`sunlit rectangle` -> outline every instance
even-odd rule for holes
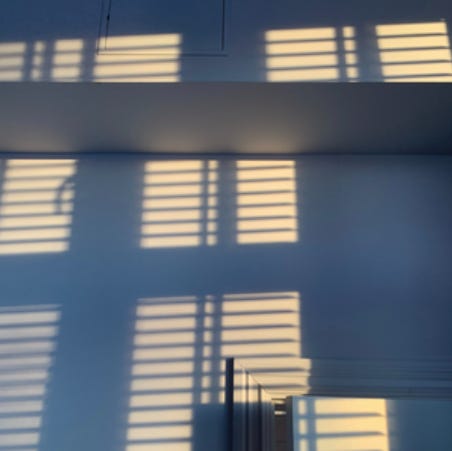
[[[59,253],[67,251],[69,247],[68,243],[64,242],[52,241],[47,242],[33,243],[28,243],[0,244],[0,254],[6,255],[11,254],[29,254],[54,253]]]
[[[177,451],[192,451],[192,445],[190,440],[185,441],[176,439],[172,440],[167,439],[164,441],[156,441],[151,444],[147,443],[143,444],[130,444],[126,446],[126,451],[168,451],[169,449]]]
[[[154,376],[158,375],[162,376],[164,375],[168,376],[173,375],[190,374],[193,369],[193,362],[188,362],[180,360],[176,361],[167,362],[166,366],[159,363],[140,363],[133,365],[132,370],[132,375],[137,376],[148,376],[152,375]],[[171,355],[170,353],[167,355]]]
[[[41,425],[42,419],[38,416],[25,416],[21,417],[14,417],[0,418],[0,430],[5,430],[26,429],[38,429]]]
[[[161,378],[156,378],[154,374],[151,375],[154,377],[148,378],[137,378],[132,381],[131,388],[131,392],[141,391],[174,390],[191,390],[193,385],[191,378],[183,376],[179,377],[166,375]],[[171,348],[171,355],[175,358],[180,358],[178,355],[178,347]],[[168,351],[165,347],[164,350],[168,356]],[[154,348],[149,351],[152,352],[156,349]],[[192,352],[191,358],[195,358]],[[193,347],[190,349],[193,351]]]
[[[42,353],[53,352],[55,345],[50,340],[46,340],[32,341],[8,342],[0,342],[0,354],[9,354],[32,353]],[[10,341],[13,337],[9,337]]]
[[[193,400],[193,393],[179,390],[175,393],[161,393],[149,395],[132,395],[129,404],[130,408],[152,407],[154,408],[159,407],[178,406],[178,407],[191,404]]]
[[[195,318],[189,316],[187,317],[185,316],[180,318],[176,317],[171,317],[171,319],[167,318],[167,321],[163,322],[160,317],[157,316],[152,319],[145,319],[137,320],[136,325],[136,331],[143,331],[166,330],[171,324],[171,330],[175,330],[192,329],[195,323]]]
[[[147,451],[156,451],[161,449],[162,442],[176,451],[182,451],[191,447],[194,397],[195,384],[194,380],[197,326],[196,316],[198,309],[198,299],[192,296],[142,299],[138,302],[136,313],[134,348],[132,352],[132,361],[126,450],[134,449],[134,442],[139,441]]]
[[[298,293],[289,292],[287,293],[273,293],[273,297],[266,293],[262,293],[261,297],[251,294],[246,294],[230,296],[225,296],[222,305],[223,309],[222,322],[222,355],[232,357],[261,358],[270,354],[298,357],[301,351],[300,336],[300,302]]]
[[[38,339],[43,337],[47,338],[56,336],[57,332],[57,328],[53,326],[45,326],[43,327],[8,327],[8,329],[0,329],[0,340],[9,339],[22,339],[29,338]]]
[[[241,357],[257,362],[261,359],[267,359],[273,368],[281,367],[285,358],[299,356],[301,351],[300,338],[300,300],[297,292],[270,292],[266,293],[245,293],[141,299],[137,306],[131,362],[131,380],[129,390],[129,406],[126,450],[133,449],[134,444],[146,446],[147,451],[161,450],[162,443],[177,451],[192,448],[193,424],[204,404],[216,404],[224,402],[225,379],[224,374],[224,361],[226,357]],[[271,373],[264,376],[271,381]]]
[[[41,369],[35,369],[31,368],[17,370],[18,366],[14,369],[4,373],[0,373],[0,382],[6,383],[15,382],[34,381],[32,382],[41,381],[43,382],[47,381],[49,375],[47,370]],[[45,364],[45,366],[49,366],[51,362],[49,359]]]
[[[353,27],[347,26],[340,29],[330,27],[324,28],[317,28],[278,30],[269,30],[265,34],[267,81],[333,81],[342,79],[355,80],[357,76],[357,57],[355,51],[355,31]]]
[[[23,160],[7,160],[0,195],[0,255],[15,254],[64,252],[69,248],[70,229],[74,198],[73,178],[76,170],[76,160],[41,160],[25,159]]]
[[[383,74],[385,77],[398,76],[411,76],[435,74],[446,74],[450,71],[452,76],[452,68],[451,63],[433,62],[427,64],[423,63],[409,64],[400,64],[387,65],[383,67]]]
[[[144,53],[147,53],[153,50],[157,50],[161,49],[165,51],[177,49],[177,48],[181,43],[181,36],[178,34],[152,34],[150,35],[141,35],[119,36],[109,36],[108,41],[108,47],[109,51],[116,51],[127,52],[140,51]]]
[[[39,441],[39,434],[35,433],[26,432],[22,432],[17,434],[15,433],[0,433],[0,447],[9,446],[17,447],[18,446],[28,446],[37,445]]]
[[[7,357],[0,359],[0,370],[6,370],[19,368],[23,368],[46,367],[51,365],[52,361],[50,355],[37,355],[39,356],[23,357],[19,356]]]
[[[39,444],[41,427],[46,395],[48,376],[56,346],[55,341],[60,314],[57,306],[47,305],[42,306],[4,307],[0,308],[0,449],[29,450],[36,449]]]
[[[188,422],[192,420],[192,412],[186,409],[181,409],[177,410],[173,409],[169,409],[165,410],[162,409],[157,411],[153,410],[142,410],[136,411],[131,413],[128,418],[129,424],[137,424],[144,423],[142,424],[157,422]]]
[[[21,241],[29,241],[61,239],[68,239],[70,234],[68,229],[58,228],[47,228],[45,229],[14,230],[8,231],[3,231],[0,238],[0,242]]]
[[[182,425],[168,425],[170,426],[146,427],[135,427],[128,430],[127,436],[128,440],[132,441],[139,440],[151,440],[166,439],[174,434],[179,438],[188,440],[191,439],[192,430],[190,425],[180,426]]]
[[[413,49],[436,48],[441,48],[448,47],[449,45],[447,36],[436,35],[432,36],[412,36],[380,38],[378,40],[379,47],[381,50],[404,49]]]
[[[294,242],[298,240],[298,233],[297,202],[295,162],[291,160],[274,160],[270,162],[259,160],[237,161],[237,241],[241,244],[249,244],[283,242]]]
[[[332,398],[307,397],[293,399],[293,422],[294,451],[308,451],[310,443],[316,443],[316,450],[323,451],[337,451],[345,449],[355,451],[366,449],[371,449],[377,451],[389,451],[389,436],[386,403],[384,399]]]
[[[0,387],[0,398],[21,398],[36,397],[40,397],[44,396],[45,392],[45,387],[41,384],[37,385],[33,385],[29,385],[11,386]]]
[[[163,332],[157,334],[149,333],[141,333],[135,336],[134,344],[138,346],[143,345],[151,345],[182,344],[185,342],[191,342],[194,338],[194,331],[187,331],[179,332],[173,328],[171,331]]]
[[[322,41],[318,42],[312,41],[303,42],[275,43],[268,43],[266,48],[268,55],[272,55],[272,57],[276,57],[278,55],[284,55],[323,54],[327,55],[336,52],[337,48],[335,41]]]
[[[372,432],[366,435],[362,436],[343,437],[345,436],[335,437],[319,437],[316,441],[318,451],[341,451],[345,450],[350,451],[361,451],[364,449],[370,449],[373,451],[390,451],[387,444],[387,436],[381,436]]]
[[[378,36],[396,36],[398,37],[406,35],[427,34],[446,34],[447,30],[446,21],[439,21],[437,22],[409,23],[389,24],[381,25],[377,25],[376,29]]]
[[[452,59],[446,23],[442,21],[436,22],[380,25],[375,26],[383,77],[388,81],[442,81],[452,81]]]
[[[317,55],[295,56],[281,56],[269,57],[267,60],[267,66],[272,69],[280,68],[278,69],[286,68],[301,67],[299,68],[314,66],[320,67],[323,66],[336,66],[338,63],[338,59],[337,55],[333,54],[327,54],[325,55]]]
[[[315,410],[318,415],[343,415],[348,414],[373,415],[382,416],[386,415],[386,405],[385,400],[381,399],[355,398],[319,398],[315,400]]]
[[[26,44],[22,42],[8,42],[0,44],[0,81],[14,81],[21,80],[24,76],[24,71]]]
[[[108,36],[108,48],[96,53],[93,73],[95,81],[128,81],[173,82],[179,81],[180,73],[180,58],[181,34],[157,34],[153,35]],[[99,42],[98,47],[103,49],[103,43]]]
[[[147,248],[188,247],[206,245],[216,244],[217,190],[216,182],[212,181],[217,169],[217,162],[213,160],[175,160],[173,161],[154,161],[146,163],[144,180],[142,222],[141,231],[141,247]]]
[[[277,73],[273,72],[268,76],[268,81],[292,81],[296,80],[301,81],[324,80],[332,80],[338,78],[339,72],[336,68],[330,68],[326,69],[321,69],[289,70],[281,71]]]
[[[76,81],[80,80],[82,69],[83,48],[84,46],[83,41],[79,39],[69,39],[67,40],[59,40],[55,41],[52,62],[51,76],[54,81]]]

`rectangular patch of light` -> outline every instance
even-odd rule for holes
[[[17,81],[23,79],[24,75],[24,69],[26,46],[27,45],[23,42],[0,43],[0,81]]]
[[[296,173],[295,162],[291,160],[243,160],[237,162],[237,240],[239,244],[273,243],[280,242],[294,242],[298,240],[298,230],[296,180]]]
[[[37,451],[40,439],[40,431],[45,404],[45,399],[52,360],[55,351],[60,313],[56,306],[0,307],[0,449],[23,449],[29,451]]]
[[[134,81],[139,82],[177,82],[180,78],[180,56],[181,36],[176,34],[113,36],[108,38],[108,52],[101,47],[105,44],[99,43],[100,52],[96,53],[94,66],[93,77],[95,81],[124,82]]]
[[[54,45],[52,63],[52,80],[57,81],[76,81],[80,80],[84,45],[82,40],[75,39],[73,40],[59,40],[55,41]]]
[[[282,30],[272,30],[265,33],[266,48],[267,81],[334,81],[348,77],[351,81],[357,78],[356,56],[353,27],[344,27],[339,31],[332,27],[323,28],[290,29]]]
[[[131,378],[126,451],[134,451],[144,449],[148,451],[159,451],[165,449],[171,449],[177,451],[191,451],[193,405],[195,394],[194,380],[196,367],[197,346],[200,346],[197,318],[198,302],[194,296],[179,297],[141,299],[137,305],[132,363],[132,380]]]
[[[249,364],[253,362],[264,362],[268,365],[265,374],[260,375],[260,381],[265,383],[266,388],[271,391],[281,367],[290,358],[299,358],[301,354],[300,315],[300,298],[298,292],[270,292],[268,293],[256,293],[228,294],[223,297],[221,320],[221,358],[233,357],[245,361]]]
[[[217,235],[217,162],[213,160],[177,160],[173,161],[160,161],[148,162],[145,167],[142,222],[141,231],[141,247],[148,248],[185,247],[208,245],[216,245]]]
[[[350,26],[345,26],[340,29],[341,33],[341,38],[340,43],[341,49],[340,53],[341,61],[341,65],[345,70],[345,79],[348,81],[358,81],[359,76],[358,61],[358,57],[356,43],[356,31],[354,27]]]
[[[443,82],[452,81],[452,60],[448,33],[445,20],[435,22],[376,25],[376,32],[383,77],[385,81],[418,82]]]
[[[224,401],[224,362],[226,357],[237,357],[248,362],[265,360],[277,373],[287,358],[299,357],[301,352],[300,327],[300,302],[298,292],[276,292],[272,293],[250,293],[238,294],[170,297],[141,299],[138,303],[134,333],[126,451],[142,449],[153,451],[162,449],[163,443],[178,451],[191,451],[192,428],[199,409],[205,412],[205,404],[221,405]],[[265,377],[266,386],[271,386],[274,374],[267,371]]]
[[[76,160],[45,160],[13,159],[6,161],[2,181],[2,190],[0,194],[0,255],[36,253],[50,253],[68,251],[72,216],[74,192],[73,179],[76,169]]]
[[[360,451],[364,449],[371,449],[375,451],[389,451],[389,438],[386,403],[385,399],[333,398],[305,397],[303,398],[293,398],[292,420],[293,424],[294,451],[310,451],[314,447],[316,451],[334,451],[341,450]]]

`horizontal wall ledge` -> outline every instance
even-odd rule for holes
[[[0,87],[0,152],[88,153],[99,152],[142,152],[184,154],[269,154],[328,153],[401,154],[452,153],[452,134],[450,130],[450,119],[452,100],[452,84],[362,84],[294,83],[284,84],[246,83],[226,83],[84,84],[52,83],[46,84],[2,83]]]

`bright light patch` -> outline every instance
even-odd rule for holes
[[[274,30],[266,32],[265,36],[267,57],[266,61],[267,73],[267,80],[272,81],[332,81],[347,77],[352,80],[357,77],[356,56],[354,45],[354,27],[344,27],[339,30],[329,27],[325,28]]]
[[[245,160],[237,162],[237,241],[241,244],[269,243],[280,242],[294,242],[298,240],[296,179],[295,162],[291,160]]]
[[[289,357],[300,357],[300,309],[298,292],[278,292],[274,293],[259,293],[172,297],[141,299],[138,304],[133,347],[126,451],[134,450],[136,446],[146,445],[146,451],[162,450],[162,442],[176,451],[191,450],[193,426],[197,414],[204,404],[220,404],[224,402],[224,362],[226,357],[235,357],[254,362],[264,359],[275,367]],[[271,374],[266,380],[271,386]]]
[[[132,370],[131,393],[129,404],[127,439],[126,451],[138,449],[143,445],[147,451],[157,451],[162,449],[162,441],[169,448],[179,451],[191,450],[192,425],[193,419],[192,407],[194,400],[194,375],[196,362],[194,356],[196,349],[196,314],[197,306],[196,297],[186,297],[160,298],[144,299],[139,301],[136,318]]]
[[[159,35],[116,36],[108,37],[108,45],[106,49],[104,43],[99,42],[98,46],[102,50],[95,55],[94,76],[95,81],[111,81],[171,82],[179,82],[180,72],[180,56],[181,36],[177,34],[163,34]]]
[[[208,245],[216,245],[217,217],[217,162],[213,160],[180,160],[176,161],[158,161],[146,163],[143,196],[143,207],[141,233],[141,246],[146,248],[185,247]]]
[[[0,197],[0,254],[54,253],[66,251],[69,245],[70,229],[72,218],[74,191],[72,178],[75,174],[76,166],[75,160],[6,160]]]
[[[54,49],[52,65],[52,79],[56,81],[76,81],[80,80],[81,74],[82,54],[84,45],[82,40],[57,40],[54,45]]]
[[[0,81],[14,81],[21,80],[24,75],[24,68],[26,44],[22,42],[13,42],[9,43],[0,43]]]
[[[386,401],[382,399],[325,398],[313,397],[293,398],[293,425],[294,451],[309,451],[313,449],[317,451],[336,451],[341,450],[360,451],[364,449],[371,449],[375,451],[389,451],[388,423],[387,418]]]
[[[437,81],[441,82],[452,81],[452,60],[448,34],[445,20],[436,22],[381,25],[376,26],[376,32],[378,40],[378,45],[383,77],[387,81],[410,81],[429,82]]]
[[[43,410],[49,372],[55,350],[55,341],[60,314],[56,306],[32,306],[0,308],[0,448],[11,447],[19,449],[36,450],[39,444]]]

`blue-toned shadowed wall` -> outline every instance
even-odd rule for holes
[[[452,157],[446,156],[313,156],[258,159],[223,157],[157,159],[145,156],[108,155],[61,159],[4,159],[0,160],[0,446],[18,446],[29,451],[163,450],[190,451],[224,449],[224,357],[274,359],[299,356],[310,358],[426,360],[451,358],[450,299],[452,280],[450,272],[452,213]]]
[[[145,0],[81,0],[73,4],[54,0],[47,0],[37,3],[20,0],[2,5],[0,28],[0,80],[65,81],[355,81],[452,81],[452,64],[450,47],[451,7],[447,0],[382,1],[364,3],[354,0],[335,1],[253,0],[158,0],[150,3]]]

